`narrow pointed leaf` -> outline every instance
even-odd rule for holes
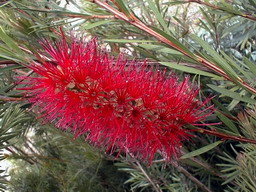
[[[203,49],[209,54],[219,67],[221,67],[229,76],[230,77],[234,80],[240,79],[239,78],[239,77],[232,68],[226,61],[226,60],[221,57],[208,43],[202,40],[202,39],[195,35],[191,34],[191,38],[197,43],[202,46]]]
[[[154,42],[156,41],[148,40],[141,40],[137,39],[139,40],[135,39],[104,39],[104,41],[108,42],[123,43],[143,43],[150,42]]]
[[[165,32],[169,33],[169,30],[166,23],[165,22],[163,17],[156,6],[155,2],[154,4],[152,0],[147,0],[148,4],[150,8],[153,12],[156,18],[165,31]]]
[[[247,58],[245,57],[244,56],[243,60],[248,67],[252,73],[256,75],[256,63],[254,63]]]
[[[221,113],[217,111],[215,113],[224,124],[233,132],[239,134],[239,132],[236,126],[231,120]]]
[[[114,20],[104,20],[100,21],[88,24],[83,27],[88,30],[89,29],[95,28],[95,27],[109,23],[113,21]]]
[[[199,149],[186,154],[181,157],[180,159],[185,159],[197,156],[207,152],[213,149],[219,145],[221,142],[222,144],[222,141],[219,141],[215,142]]]
[[[21,55],[25,54],[23,52],[14,41],[15,40],[13,40],[7,35],[2,27],[0,27],[0,39],[4,42],[5,42],[8,47],[14,51],[20,54]]]
[[[153,28],[153,30],[161,35],[170,41],[175,45],[171,47],[179,51],[180,53],[181,51],[179,50],[181,50],[191,57],[192,59],[193,57],[196,61],[196,57],[195,56],[186,46],[179,42],[179,40],[178,40],[174,37],[173,36],[168,34],[163,31],[156,28]],[[170,46],[169,44],[166,45]]]
[[[171,48],[159,45],[147,44],[140,44],[139,46],[146,49],[155,51],[165,53],[173,54],[178,55],[182,55],[182,53],[176,50],[172,49]]]
[[[200,75],[211,77],[217,79],[221,79],[223,78],[219,76],[211,73],[207,72],[197,69],[194,68],[181,65],[171,62],[160,62],[160,64],[167,66],[171,68],[186,72],[188,73]]]
[[[256,100],[255,99],[251,99],[250,97],[240,95],[240,94],[229,90],[224,88],[219,87],[215,85],[207,84],[207,86],[216,91],[217,92],[218,92],[224,95],[240,101],[247,102],[245,103],[255,104],[256,102]]]
[[[0,72],[9,71],[10,70],[22,68],[22,66],[18,65],[10,65],[12,66],[8,66],[6,67],[0,68]]]
[[[120,10],[121,11],[127,16],[130,18],[134,17],[133,16],[133,13],[132,12],[129,8],[125,3],[123,0],[115,0],[115,2]]]

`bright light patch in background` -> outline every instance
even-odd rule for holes
[[[67,9],[74,12],[80,12],[79,7],[80,5],[81,7],[81,3],[80,0],[71,1],[65,0],[61,0],[61,2],[59,6]]]

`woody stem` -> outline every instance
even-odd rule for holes
[[[205,134],[216,136],[222,138],[224,140],[232,140],[236,141],[249,143],[256,144],[256,140],[252,139],[244,138],[246,137],[236,136],[230,135],[223,133],[212,130],[209,130],[200,128],[196,128],[192,130],[194,131]]]

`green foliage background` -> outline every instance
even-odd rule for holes
[[[150,167],[128,156],[118,158],[105,154],[102,150],[93,148],[81,137],[74,139],[72,133],[60,131],[49,124],[43,124],[41,119],[36,117],[30,105],[22,99],[22,91],[15,89],[20,86],[18,76],[25,75],[33,75],[27,67],[35,58],[35,53],[43,48],[39,44],[40,39],[45,38],[58,39],[60,26],[67,34],[73,31],[84,34],[88,37],[97,37],[101,45],[109,50],[116,57],[120,52],[124,52],[128,60],[148,61],[152,65],[161,64],[183,77],[190,74],[192,80],[201,86],[199,100],[215,95],[213,101],[217,111],[203,123],[216,123],[221,122],[221,124],[205,126],[205,130],[212,130],[231,136],[243,137],[256,140],[256,62],[256,40],[255,36],[256,20],[256,0],[220,0],[216,1],[200,0],[116,0],[106,2],[102,0],[86,1],[67,0],[61,2],[57,0],[7,0],[0,2],[0,155],[0,161],[7,160],[13,164],[7,171],[2,169],[0,179],[0,190],[18,192],[53,192],[125,191],[190,192],[205,191],[209,192],[232,191],[251,192],[256,190],[256,145],[247,142],[243,142],[197,133],[195,140],[184,143],[183,151],[184,155],[175,162],[165,163],[157,156]],[[75,6],[77,11],[69,10],[70,5]],[[196,128],[190,126],[186,128]]]

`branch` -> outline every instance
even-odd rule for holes
[[[17,62],[10,60],[0,60],[0,65],[10,65],[11,63],[11,65],[15,64],[19,64]]]
[[[192,130],[199,133],[200,133],[216,136],[222,138],[224,140],[232,140],[236,141],[249,143],[256,144],[256,140],[243,137],[239,136],[234,136],[219,132],[218,132],[214,130],[209,130],[200,128],[196,128]]]
[[[93,15],[87,16],[72,14],[62,14],[65,16],[73,18],[77,18],[88,19],[114,19],[116,18],[112,15]]]
[[[13,97],[3,96],[0,95],[0,101],[21,101],[25,99],[23,98],[17,98]]]
[[[200,165],[201,166],[206,170],[210,172],[210,173],[223,179],[227,179],[223,174],[219,173],[216,169],[206,162],[204,162],[194,157],[190,157],[189,159],[194,162]],[[183,155],[186,153],[182,151],[182,155]],[[181,158],[180,161],[184,163],[184,162]]]
[[[200,188],[203,190],[201,191],[208,192],[212,192],[211,190],[196,178],[190,173],[185,169],[177,164],[177,162],[173,162],[172,164],[176,169],[187,177],[192,181]]]

